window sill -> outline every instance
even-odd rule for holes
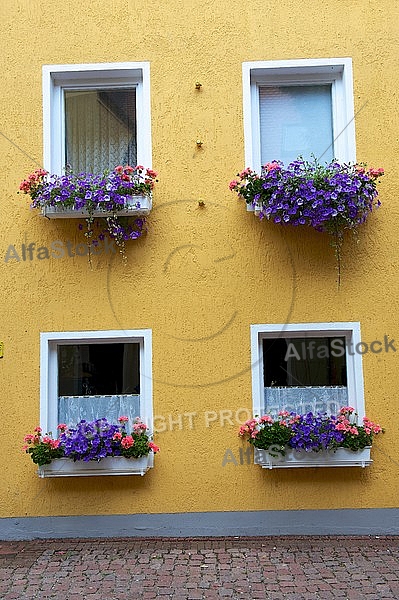
[[[140,215],[145,215],[149,214],[152,208],[152,200],[150,196],[133,195],[128,198],[124,208],[114,213],[111,211],[99,210],[95,210],[92,214],[93,217],[105,217],[114,215],[132,217]],[[50,219],[60,219],[83,218],[89,217],[88,211],[84,209],[79,210],[72,208],[66,208],[58,206],[42,207],[42,215]]]
[[[311,452],[299,452],[288,448],[285,455],[271,456],[268,451],[254,448],[254,462],[265,469],[282,468],[315,467],[365,467],[371,465],[373,461],[370,458],[370,453],[371,447],[367,447],[362,450],[354,452],[352,450],[344,448],[338,448],[335,452],[331,451]]]
[[[62,458],[53,460],[50,464],[39,467],[38,474],[40,478],[55,477],[97,476],[104,475],[137,475],[144,476],[149,469],[153,467],[153,454],[136,459],[129,459],[122,457],[108,457],[104,458],[99,461],[90,461],[86,462],[82,461],[74,461],[68,458]]]

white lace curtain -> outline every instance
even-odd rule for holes
[[[105,417],[110,422],[116,424],[119,416],[128,416],[130,425],[137,416],[144,417],[140,413],[140,395],[134,395],[78,396],[60,396],[58,399],[58,422],[67,424],[69,426],[75,426],[80,420],[84,419],[90,421]]]
[[[85,172],[102,173],[105,169],[112,170],[119,164],[135,166],[137,161],[136,138],[136,102],[135,89],[122,89],[118,90],[105,90],[65,91],[66,152],[66,162],[74,172]]]
[[[264,414],[269,414],[276,416],[280,410],[285,410],[299,414],[305,414],[309,412],[318,413],[318,412],[336,415],[341,407],[348,405],[348,391],[347,387],[341,386],[316,386],[314,387],[270,387],[264,388]]]

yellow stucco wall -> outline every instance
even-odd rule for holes
[[[250,361],[250,323],[360,321],[364,341],[398,337],[398,165],[398,5],[386,0],[246,2],[236,0],[151,2],[122,0],[78,2],[4,0],[0,30],[2,77],[0,97],[0,266],[1,278],[0,341],[4,341],[4,358],[0,359],[2,490],[0,497],[0,516],[107,514],[255,510],[396,507],[399,464],[396,417],[399,380],[398,353],[366,354],[363,359],[366,414],[386,426],[386,435],[375,442],[373,467],[365,469],[302,469],[267,472],[252,465],[221,464],[227,448],[239,459],[236,410],[252,407]],[[128,246],[128,265],[110,256],[97,257],[91,271],[85,257],[26,261],[3,261],[8,247],[33,241],[47,247],[55,238],[80,242],[75,222],[45,221],[29,208],[28,198],[15,193],[21,180],[42,162],[42,64],[149,61],[151,66],[151,91],[153,168],[160,172],[147,236]],[[361,230],[358,245],[349,237],[345,245],[342,285],[337,289],[334,257],[327,238],[316,232],[283,230],[255,219],[227,188],[230,180],[244,165],[241,65],[243,61],[327,57],[353,57],[357,159],[387,170],[379,189],[383,206]],[[155,468],[144,477],[100,477],[39,480],[30,459],[20,451],[23,437],[39,422],[39,332],[152,328],[153,334],[154,414],[169,419],[185,412],[196,412],[191,429],[187,418],[155,436],[162,452],[155,458]],[[233,425],[216,421],[206,427],[205,412],[233,410]],[[199,151],[194,141],[199,137],[204,145]],[[202,83],[201,91],[194,90],[197,79]]]

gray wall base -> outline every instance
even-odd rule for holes
[[[0,519],[0,540],[21,540],[53,538],[96,538],[119,537],[198,537],[231,536],[312,535],[399,535],[399,508],[389,509],[357,509],[225,512],[114,515],[4,518]]]

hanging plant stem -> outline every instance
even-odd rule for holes
[[[356,230],[358,226],[364,223],[374,208],[380,205],[378,198],[377,181],[385,172],[382,168],[366,170],[366,164],[341,164],[336,161],[322,165],[315,159],[311,162],[299,158],[285,167],[281,161],[274,161],[263,166],[260,175],[249,168],[237,174],[237,178],[229,183],[230,190],[234,191],[244,200],[260,219],[266,218],[276,224],[296,226],[310,226],[318,231],[332,234],[338,268],[338,286],[341,280],[342,254],[343,236],[346,229]]]
[[[88,260],[90,267],[91,269],[92,267],[92,258],[91,247],[93,234],[93,230],[92,226],[94,219],[92,215],[92,213],[90,216],[86,218],[87,230],[85,233],[86,241],[87,239],[88,253]]]

